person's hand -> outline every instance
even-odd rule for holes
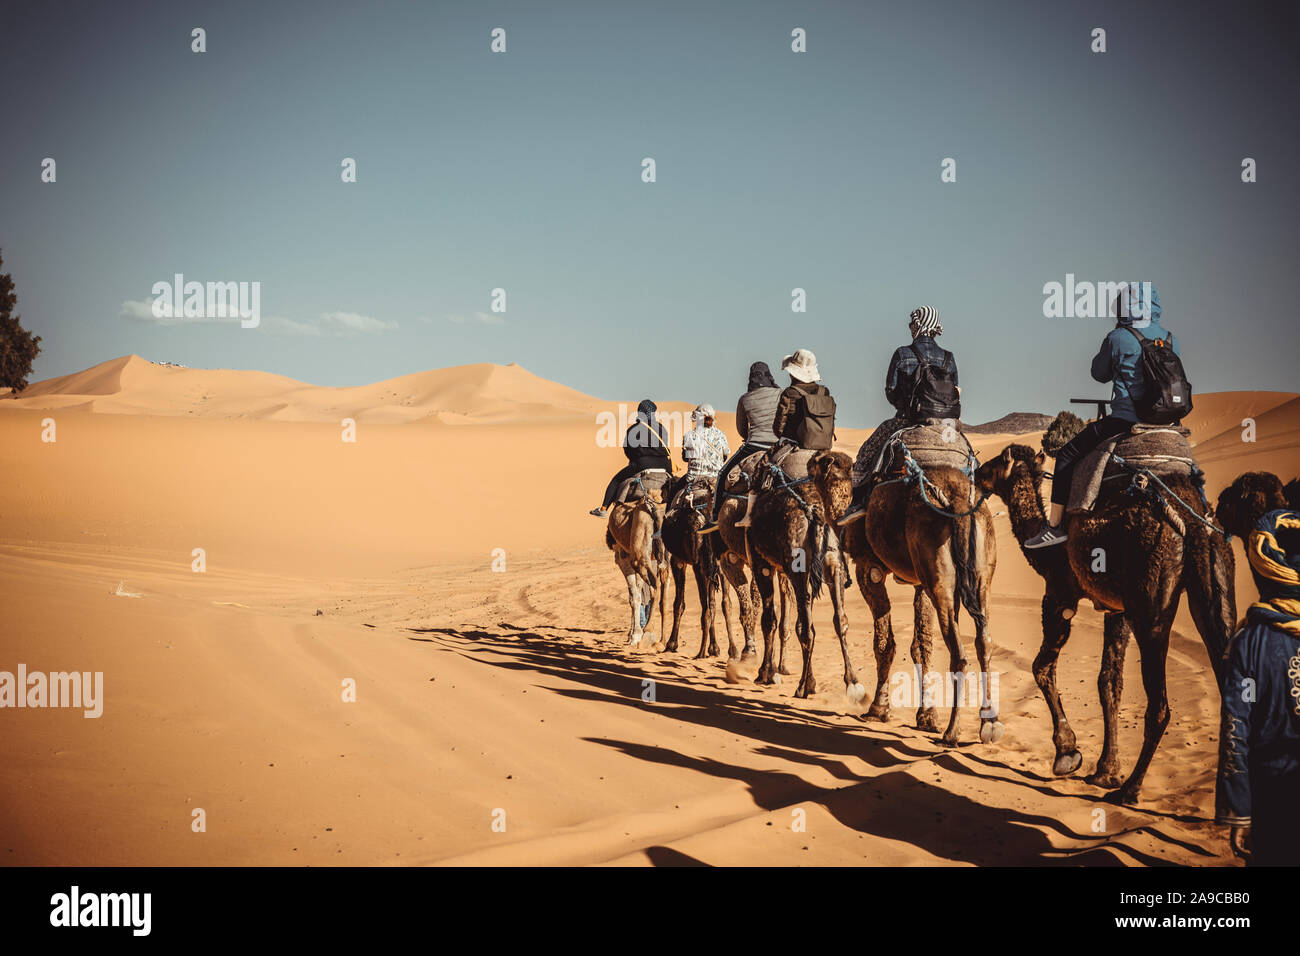
[[[1229,839],[1230,846],[1234,855],[1240,858],[1247,859],[1251,856],[1252,851],[1251,844],[1251,828],[1249,824],[1242,826],[1232,826],[1230,830]]]

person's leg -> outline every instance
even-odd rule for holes
[[[1051,507],[1046,526],[1036,535],[1025,542],[1025,547],[1036,548],[1062,543],[1067,537],[1059,530],[1064,518],[1065,507],[1069,499],[1075,466],[1081,460],[1106,441],[1129,430],[1133,423],[1113,416],[1106,416],[1087,425],[1058,451],[1052,471]]]
[[[601,510],[607,509],[612,504],[620,486],[624,481],[636,474],[640,470],[635,463],[630,463],[614,475],[607,486],[602,503]]]

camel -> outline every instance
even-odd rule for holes
[[[606,544],[614,554],[616,562],[626,581],[632,621],[625,644],[635,647],[648,637],[643,630],[650,619],[657,599],[660,611],[660,633],[663,634],[666,597],[666,557],[659,535],[663,520],[663,496],[660,490],[651,490],[636,501],[615,503],[610,510],[606,535]]]
[[[1270,511],[1282,509],[1300,510],[1300,479],[1293,480],[1284,487],[1280,479],[1271,472],[1249,472],[1241,475],[1219,494],[1215,510],[1215,517],[1227,532],[1238,537],[1244,542],[1249,536],[1259,518]]]
[[[736,591],[740,607],[740,618],[745,637],[744,659],[756,654],[753,633],[759,623],[758,618],[762,600],[757,583],[751,576],[750,553],[746,528],[735,526],[746,514],[750,475],[745,469],[749,458],[729,474],[736,480],[730,482],[723,502],[718,511],[718,536],[724,546],[719,561],[723,574]],[[789,635],[789,609],[795,599],[789,580],[778,571],[774,571],[778,579],[780,597],[778,618],[774,625],[780,631],[780,654],[776,672],[783,675],[791,674],[784,661]],[[763,453],[757,452],[752,458],[759,458]],[[728,635],[730,641],[730,621]]]
[[[845,568],[838,536],[821,497],[809,478],[793,482],[780,482],[757,497],[747,534],[751,565],[763,603],[764,656],[755,683],[775,684],[774,654],[774,598],[777,573],[788,577],[796,600],[796,634],[802,650],[803,668],[794,697],[806,698],[817,691],[811,662],[816,631],[811,622],[811,604],[820,594],[823,584],[829,585],[835,627],[842,652],[846,693],[855,702],[866,694],[853,669],[847,645],[848,622],[844,604]]]
[[[889,601],[884,582],[888,573],[915,587],[916,628],[911,656],[923,679],[929,674],[930,629],[928,603],[937,616],[938,629],[949,651],[953,706],[941,743],[955,747],[959,741],[959,710],[966,700],[976,696],[980,702],[980,742],[989,743],[1000,739],[1004,731],[991,696],[991,645],[988,620],[989,592],[997,561],[991,515],[982,501],[970,509],[971,481],[959,468],[932,465],[924,472],[933,486],[925,491],[936,507],[948,506],[957,517],[944,516],[925,503],[914,484],[880,483],[872,492],[864,518],[844,528],[844,549],[854,562],[856,579],[873,616],[877,683],[874,699],[864,719],[882,721],[888,718],[889,698],[887,687],[895,652]],[[830,515],[838,519],[848,508],[852,494],[852,461],[840,452],[822,452],[809,461],[809,471]],[[958,626],[959,606],[964,606],[976,623],[975,645],[980,671],[978,694],[970,693]],[[929,694],[921,694],[916,716],[918,729],[937,731],[936,710]]]
[[[706,512],[712,502],[714,479],[704,478],[683,486],[679,495],[674,488],[673,503],[663,520],[661,539],[670,559],[675,592],[672,629],[664,650],[674,652],[678,649],[679,627],[685,604],[685,570],[688,565],[693,569],[701,604],[701,644],[695,660],[719,654],[715,631],[715,591],[722,591],[724,621],[727,625],[731,660],[737,657],[727,616],[727,597],[719,571],[716,540],[714,536],[700,534],[700,530],[708,524]]]
[[[1063,545],[1037,550],[1024,549],[1022,543],[1038,531],[1046,517],[1040,492],[1046,455],[1016,443],[976,470],[976,482],[983,493],[998,496],[1006,503],[1012,528],[1031,567],[1044,578],[1046,589],[1042,604],[1043,640],[1033,665],[1034,675],[1053,717],[1054,775],[1071,776],[1083,762],[1056,688],[1056,662],[1069,634],[1079,601],[1087,597],[1105,614],[1102,662],[1098,680],[1105,730],[1102,753],[1088,783],[1112,790],[1107,799],[1124,804],[1137,803],[1143,778],[1169,720],[1165,667],[1170,631],[1182,592],[1186,591],[1193,620],[1206,646],[1217,679],[1235,620],[1234,559],[1226,540],[1174,502],[1151,502],[1125,492],[1123,482],[1112,482],[1091,512],[1069,512],[1066,517],[1068,540]],[[1137,638],[1147,699],[1143,747],[1128,779],[1120,780],[1117,737],[1124,657],[1129,634]],[[1208,520],[1211,514],[1191,476],[1176,476],[1163,481],[1188,509]]]

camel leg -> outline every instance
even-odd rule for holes
[[[1118,745],[1119,711],[1123,685],[1123,671],[1127,644],[1130,633],[1126,619],[1122,613],[1107,613],[1104,619],[1104,639],[1101,665],[1097,682],[1099,697],[1103,713],[1104,729],[1103,748],[1095,771],[1086,778],[1088,783],[1107,789],[1117,788],[1121,782]]]
[[[914,595],[914,636],[909,655],[914,665],[918,703],[916,715],[916,727],[923,731],[938,732],[938,719],[936,703],[932,696],[925,693],[925,688],[933,686],[930,681],[930,662],[934,631],[938,628],[938,619],[934,606],[922,587],[917,586]]]
[[[694,659],[700,660],[718,653],[716,641],[713,631],[714,621],[714,614],[713,593],[710,583],[702,569],[696,566],[694,572],[701,605],[701,646]]]
[[[721,594],[722,611],[721,615],[726,632],[728,645],[728,660],[733,661],[738,659],[734,637],[731,615],[731,605],[729,585],[729,581],[723,573],[720,577],[719,587]]]
[[[848,644],[848,633],[849,627],[845,604],[845,571],[843,554],[837,551],[829,555],[825,564],[825,579],[829,586],[833,609],[833,621],[841,649],[844,666],[844,680],[847,695],[852,702],[859,703],[865,696],[865,689],[859,680],[852,665]]]
[[[878,581],[871,581],[868,561],[855,561],[855,576],[861,592],[873,616],[873,646],[877,677],[876,689],[872,704],[863,719],[882,722],[888,719],[890,702],[888,688],[896,647],[892,627],[891,610],[882,572]]]
[[[668,652],[676,652],[678,648],[679,628],[685,605],[685,567],[681,562],[674,558],[670,564],[671,573],[674,585],[674,596],[673,621],[670,636],[664,649]]]
[[[954,696],[949,723],[940,740],[946,746],[957,746],[959,739],[959,726],[960,708],[964,700],[966,685],[966,660],[963,655],[958,628],[956,600],[954,595],[945,590],[936,590],[932,597],[939,623],[939,627],[949,652],[949,675],[952,683]]]
[[[811,620],[808,581],[808,573],[804,571],[790,572],[791,583],[794,589],[797,607],[796,635],[800,643],[803,659],[803,668],[801,677],[794,696],[798,698],[807,698],[816,692],[816,683],[813,674],[812,658],[815,635]]]
[[[782,574],[779,579],[780,593],[780,657],[778,669],[779,674],[788,676],[792,674],[786,663],[786,651],[790,636],[791,616],[790,609],[796,603],[790,580]]]
[[[755,679],[755,683],[762,685],[776,684],[774,661],[774,652],[776,640],[775,625],[774,574],[770,568],[755,565],[754,570],[754,581],[762,600],[762,608],[761,624],[764,640],[763,660]]]
[[[1137,762],[1129,777],[1121,787],[1107,797],[1114,802],[1131,805],[1137,802],[1143,779],[1170,719],[1166,681],[1166,662],[1170,632],[1177,607],[1179,594],[1177,589],[1155,614],[1139,614],[1131,621],[1134,636],[1138,640],[1144,689],[1147,697],[1143,746]]]
[[[996,743],[1004,734],[1004,725],[998,718],[998,705],[997,696],[998,684],[991,669],[991,658],[992,644],[989,632],[987,613],[988,603],[986,594],[981,594],[982,613],[974,616],[976,632],[975,644],[980,673],[979,693],[980,697],[980,739],[982,743]]]
[[[1055,751],[1053,773],[1058,776],[1070,776],[1082,765],[1082,756],[1078,750],[1076,737],[1065,713],[1057,685],[1057,663],[1059,655],[1071,632],[1071,620],[1077,609],[1077,599],[1061,598],[1047,592],[1041,602],[1042,641],[1032,666],[1034,677],[1049,709],[1053,723],[1053,740]]]
[[[732,553],[727,553],[722,560],[722,568],[725,578],[734,588],[739,606],[739,617],[745,639],[741,659],[756,657],[756,647],[753,635],[755,620],[755,614],[752,585],[741,559]],[[730,648],[730,659],[736,660],[734,644]],[[731,645],[731,630],[728,626],[728,640]]]
[[[643,636],[643,631],[641,623],[641,577],[628,565],[624,574],[627,586],[632,620],[626,644],[633,646],[639,645]]]

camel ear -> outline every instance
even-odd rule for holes
[[[1009,479],[1015,464],[1015,459],[1008,454],[1004,454],[1005,461],[1003,465],[1002,474],[1003,479]]]
[[[1041,468],[1045,463],[1046,459],[1046,455],[1044,451],[1040,450],[1035,457],[1036,464]]]

